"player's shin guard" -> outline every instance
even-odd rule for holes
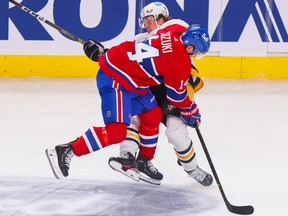
[[[93,127],[89,129],[81,136],[75,141],[71,143],[75,154],[76,156],[80,156],[88,154],[106,147],[112,144],[120,143],[120,142],[124,140],[126,135],[127,125],[123,123],[110,123],[103,127]]]
[[[213,177],[208,173],[203,170],[197,165],[196,154],[194,148],[193,143],[188,134],[187,126],[180,118],[172,116],[168,116],[166,124],[167,128],[166,133],[168,140],[173,146],[177,156],[180,164],[189,175],[190,176],[202,185],[207,186],[211,185],[213,181]]]
[[[159,125],[162,118],[162,114],[161,109],[157,106],[155,107],[149,111],[138,115],[140,120],[139,130],[140,142],[140,151],[139,156],[144,157],[150,160],[152,160],[154,157],[155,152],[158,140],[159,130]]]
[[[197,163],[196,156],[193,144],[191,139],[190,139],[186,124],[178,117],[174,116],[168,116],[167,119],[166,126],[167,128],[165,132],[169,142],[173,145],[175,151],[178,158],[178,160],[183,167],[185,171],[189,171],[194,169],[197,167]]]
[[[140,152],[137,159],[137,163],[139,172],[139,179],[143,181],[150,182],[148,183],[159,185],[163,177],[163,176],[154,166],[151,161],[154,157],[155,152],[158,139],[159,129],[159,125],[162,118],[162,113],[159,107],[157,106],[148,112],[138,115],[140,120],[139,130],[140,140]]]
[[[177,156],[178,160],[183,167],[185,171],[189,171],[195,169],[197,166],[196,154],[194,148],[192,141],[191,140],[189,147],[186,149],[182,151],[177,151],[174,147],[175,152]]]

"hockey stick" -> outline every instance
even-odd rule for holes
[[[195,125],[195,127],[197,134],[202,146],[209,164],[212,171],[218,187],[226,205],[227,209],[231,212],[237,214],[244,215],[248,215],[253,214],[254,210],[254,207],[250,205],[246,206],[235,206],[230,203],[227,198],[225,194],[214,166],[213,164],[207,148],[204,141],[203,137],[200,131],[198,121]]]
[[[44,22],[57,30],[65,35],[78,42],[84,45],[85,41],[76,36],[69,32],[57,25],[51,22],[38,14],[35,13],[35,12],[21,4],[16,1],[12,0],[9,0],[9,2],[10,2],[22,9],[22,10],[26,12],[43,22]]]

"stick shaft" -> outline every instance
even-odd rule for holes
[[[207,159],[219,189],[226,206],[229,211],[236,214],[247,215],[253,214],[254,210],[253,206],[235,206],[230,203],[227,198],[225,194],[217,173],[211,158],[207,148],[200,130],[199,127],[198,122],[195,126],[196,131],[199,139],[202,146]]]
[[[33,11],[25,6],[21,4],[16,1],[12,0],[9,0],[9,2],[13,3],[15,5],[36,18],[41,21],[45,23],[54,28],[63,34],[76,41],[83,44],[86,42],[73,34],[69,32],[57,25],[48,20],[47,20],[43,17]]]

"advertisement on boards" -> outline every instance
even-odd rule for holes
[[[29,13],[40,15],[35,17],[6,0],[0,0],[0,55],[83,55],[82,45],[61,33],[57,30],[43,22],[43,19],[48,20],[84,40],[93,39],[102,42],[107,48],[126,40],[131,40],[135,34],[143,31],[138,24],[138,20],[141,9],[152,1],[148,0],[52,0],[16,0],[33,11]],[[217,56],[288,56],[288,0],[282,0],[168,0],[161,0],[168,7],[171,17],[183,20],[190,24],[199,23],[207,27],[212,41],[209,54]]]

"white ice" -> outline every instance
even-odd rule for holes
[[[62,180],[55,180],[43,150],[74,140],[91,126],[103,125],[100,109],[100,102],[94,79],[61,79],[39,78],[16,79],[0,78],[0,215],[18,216],[31,215],[117,215],[121,216],[146,215],[184,216],[188,215],[211,216],[233,215],[226,208],[216,183],[209,187],[203,187],[192,179],[177,165],[175,154],[165,135],[165,128],[161,126],[159,143],[153,164],[165,175],[160,187],[142,182],[136,182],[110,169],[107,163],[109,157],[118,155],[119,146],[115,145],[89,155],[72,159],[69,177]],[[205,87],[195,96],[202,115],[202,122],[200,128],[224,190],[229,201],[235,205],[254,205],[256,216],[287,215],[288,191],[287,181],[288,149],[288,80],[251,80],[205,79]],[[194,129],[188,128],[195,145],[200,167],[212,173]]]

